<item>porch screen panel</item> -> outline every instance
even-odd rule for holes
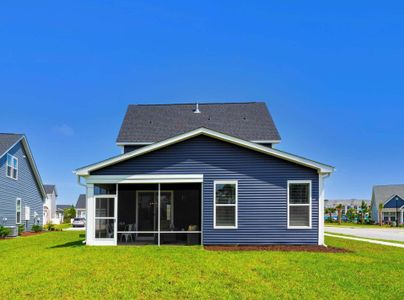
[[[115,198],[97,197],[95,200],[96,207],[95,226],[95,238],[100,239],[114,239],[114,220]]]

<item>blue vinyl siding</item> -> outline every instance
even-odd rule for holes
[[[399,208],[403,206],[404,204],[404,200],[400,197],[399,196],[395,196],[395,197],[394,197],[384,205],[384,208]],[[397,197],[397,201],[396,198],[396,197]]]
[[[231,144],[204,136],[199,136],[147,154],[95,171],[90,175],[130,175],[153,174],[204,174],[203,191],[203,236],[204,244],[318,244],[318,199],[319,195],[318,174],[316,170]],[[312,229],[287,229],[287,180],[312,180]],[[238,180],[238,229],[213,229],[213,184],[214,180]]]
[[[16,180],[6,177],[6,165],[7,155],[5,154],[0,160],[0,220],[1,224],[8,226],[16,226],[16,198],[21,198],[22,203],[21,216],[21,222],[27,225],[27,229],[30,230],[34,222],[34,212],[36,212],[42,221],[43,215],[43,202],[40,190],[28,160],[27,156],[21,142],[18,142],[8,153],[18,158],[18,180]],[[26,224],[24,221],[24,207],[26,206],[30,207],[30,221]],[[7,222],[3,222],[3,218],[7,218]]]

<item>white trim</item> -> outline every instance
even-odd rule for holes
[[[287,229],[311,229],[312,227],[312,181],[310,180],[288,180],[287,183]],[[290,204],[289,201],[289,190],[290,184],[309,184],[309,204]],[[305,206],[305,207],[309,206],[309,226],[290,226],[289,223],[290,210],[290,206]]]
[[[213,212],[214,229],[237,229],[238,227],[238,181],[236,180],[215,180],[213,183],[214,187],[213,204],[214,211]],[[216,201],[216,185],[219,184],[228,184],[235,185],[235,204],[217,204]],[[234,207],[235,209],[235,226],[217,226],[216,223],[216,210],[217,206],[224,207]]]
[[[324,200],[325,196],[324,181],[324,176],[321,174],[319,174],[319,189],[318,210],[318,245],[324,245]]]
[[[7,153],[6,162],[6,167],[5,169],[6,173],[6,177],[14,180],[18,180],[19,170],[19,166],[18,157],[15,156],[9,153]],[[8,175],[8,170],[9,166],[11,169],[11,176]],[[11,157],[11,165],[8,164],[8,158]],[[15,170],[16,170],[15,175],[16,173],[16,177],[15,178],[13,177],[14,171]],[[16,162],[16,167],[14,167],[14,159]]]
[[[22,224],[22,199],[18,197],[16,199],[16,224]],[[20,215],[20,219],[18,223],[17,221],[17,213],[18,211],[17,206],[18,208],[17,203],[19,200],[20,202],[20,207],[19,211]]]
[[[115,183],[119,184],[130,183],[203,183],[203,174],[193,174],[173,175],[169,174],[165,175],[161,175],[157,174],[158,175],[97,175],[85,176],[86,183],[100,183],[98,184],[107,183]]]
[[[276,144],[280,143],[280,140],[251,140],[252,143],[267,143]]]
[[[93,219],[94,227],[94,236],[93,245],[117,245],[117,223],[116,219],[117,215],[117,194],[112,194],[108,195],[94,195],[93,200],[94,198],[94,221]],[[97,217],[96,215],[97,203],[96,204],[97,199],[110,199],[113,198],[114,200],[114,216],[112,217]],[[97,220],[113,220],[113,226],[114,234],[113,238],[97,238],[96,235],[96,230],[95,225]]]
[[[201,231],[158,231],[162,234],[168,234],[173,233],[178,234],[185,233],[183,234],[192,233],[201,233]],[[145,234],[144,233],[156,234],[159,232],[157,231],[117,231],[119,234],[124,233]]]
[[[259,152],[270,155],[312,168],[324,173],[331,173],[334,171],[334,167],[316,162],[305,158],[294,155],[272,148],[264,146],[224,134],[205,128],[200,128],[188,132],[141,148],[103,161],[101,162],[77,169],[74,173],[79,176],[85,176],[98,169],[138,156],[145,154],[170,145],[195,137],[200,135],[204,135],[227,142]]]

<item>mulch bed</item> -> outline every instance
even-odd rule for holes
[[[290,252],[294,251],[299,252],[313,252],[336,253],[347,253],[351,251],[345,249],[333,247],[329,247],[314,245],[313,246],[305,245],[299,246],[301,245],[259,245],[255,246],[251,245],[217,245],[215,246],[204,246],[204,250],[215,251],[279,251]]]
[[[45,233],[44,231],[36,232],[31,232],[25,231],[27,232],[22,232],[20,236],[31,236]]]

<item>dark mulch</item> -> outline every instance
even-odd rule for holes
[[[36,232],[32,232],[24,231],[26,232],[22,232],[20,236],[31,236],[41,234],[45,233],[43,232],[45,231]]]
[[[282,251],[289,252],[293,251],[302,252],[313,252],[336,253],[347,253],[351,251],[345,249],[333,247],[329,247],[314,245],[313,246],[305,245],[299,246],[301,245],[255,245],[257,246],[251,245],[217,245],[215,246],[204,246],[204,250],[215,251]]]

